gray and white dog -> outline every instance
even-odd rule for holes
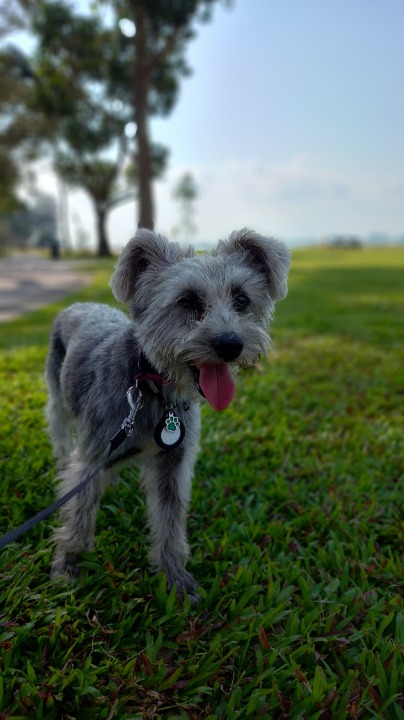
[[[52,332],[46,370],[49,393],[47,416],[50,434],[60,469],[59,496],[63,495],[87,478],[86,487],[68,502],[61,512],[61,525],[55,532],[56,551],[51,576],[77,576],[76,566],[80,553],[92,548],[97,510],[102,492],[122,465],[130,463],[140,465],[142,485],[146,494],[148,521],[151,537],[150,561],[153,569],[165,571],[168,586],[195,596],[197,584],[185,567],[189,552],[186,534],[186,517],[200,430],[199,402],[203,395],[215,410],[224,410],[234,397],[236,366],[251,365],[269,346],[268,325],[273,315],[275,302],[286,296],[290,255],[284,244],[246,229],[233,233],[211,253],[196,255],[192,248],[185,249],[148,230],[140,229],[122,252],[110,282],[115,298],[129,306],[130,319],[120,311],[101,304],[79,303],[67,308],[57,317]]]

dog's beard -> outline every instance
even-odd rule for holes
[[[255,327],[253,332],[247,338],[241,355],[233,361],[223,363],[214,351],[212,343],[207,339],[198,340],[194,335],[187,339],[183,338],[178,344],[170,346],[170,340],[167,336],[159,338],[159,342],[154,341],[149,350],[154,350],[153,356],[148,354],[150,338],[146,338],[143,347],[152,364],[176,383],[177,390],[180,395],[197,399],[199,394],[203,396],[215,411],[225,410],[233,400],[235,392],[235,380],[238,366],[253,366],[260,355],[266,354],[270,344],[269,334],[262,328]]]

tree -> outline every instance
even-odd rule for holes
[[[18,143],[14,142],[17,135],[15,125],[17,114],[22,116],[27,105],[29,90],[21,78],[19,63],[22,56],[18,51],[11,47],[6,47],[0,50],[0,162],[1,169],[0,184],[0,212],[13,211],[19,203],[15,192],[21,179],[20,165],[13,151]],[[27,127],[24,127],[24,134],[27,135]]]
[[[208,21],[214,0],[136,0],[94,0],[92,15],[79,14],[67,1],[43,0],[14,0],[29,14],[30,28],[39,44],[29,63],[21,54],[13,68],[27,96],[25,112],[17,112],[5,131],[0,128],[4,146],[30,146],[32,154],[45,143],[57,149],[55,168],[69,183],[83,186],[91,195],[97,212],[99,235],[99,254],[109,254],[104,224],[107,212],[119,200],[115,195],[117,186],[125,178],[137,182],[139,207],[138,224],[150,228],[154,226],[154,211],[152,195],[152,179],[164,169],[167,151],[151,142],[148,120],[152,114],[168,115],[177,99],[180,78],[191,72],[184,58],[186,43],[195,35],[194,20]],[[113,22],[104,22],[104,5],[113,10]],[[137,32],[120,32],[124,22]],[[120,199],[128,197],[129,189],[127,185],[119,194]],[[128,133],[129,126],[136,127],[136,138]]]
[[[0,0],[0,39],[8,36],[11,32],[24,30],[26,26],[26,19],[25,10],[36,0]]]
[[[10,229],[10,221],[14,212],[22,210],[24,205],[17,195],[16,190],[19,180],[19,175],[17,167],[10,156],[0,147],[0,166],[1,170],[0,175],[0,249],[9,245],[13,235]]]
[[[122,174],[129,144],[124,130],[132,115],[132,109],[122,103],[114,102],[114,94],[109,79],[110,67],[119,51],[110,29],[104,27],[99,16],[87,16],[74,12],[69,5],[57,2],[41,2],[41,10],[33,15],[33,29],[39,40],[39,47],[36,63],[38,81],[36,98],[39,109],[55,120],[55,139],[58,144],[55,153],[55,170],[69,184],[83,187],[92,199],[96,216],[98,256],[109,256],[110,252],[106,229],[107,214],[118,201],[122,201],[122,192],[118,200],[116,195],[117,185]],[[133,197],[133,192],[124,197]]]
[[[3,64],[12,68],[19,89],[26,101],[21,105],[14,89],[14,95],[9,91],[8,123],[3,123],[0,141],[4,147],[12,148],[15,155],[24,153],[34,158],[44,146],[51,148],[56,172],[68,183],[84,187],[93,200],[97,218],[98,240],[98,255],[110,255],[105,226],[107,212],[119,199],[112,196],[116,190],[118,179],[123,170],[128,144],[124,131],[128,121],[132,116],[132,107],[125,108],[122,103],[114,107],[108,92],[108,63],[100,62],[99,49],[104,46],[108,48],[110,31],[104,28],[97,18],[75,14],[68,5],[54,2],[42,2],[32,7],[31,27],[39,42],[37,50],[32,58],[28,58],[15,48],[6,48],[3,54]],[[119,201],[124,198],[121,191]]]
[[[21,204],[16,194],[16,189],[19,179],[18,169],[10,156],[8,155],[0,148],[0,165],[1,169],[0,178],[0,214],[6,214],[13,211],[18,208]]]
[[[68,184],[83,187],[92,198],[97,220],[98,256],[110,255],[106,231],[107,213],[116,205],[134,197],[134,188],[138,179],[136,158],[133,149],[134,142],[126,132],[134,117],[132,90],[133,64],[131,40],[120,32],[114,23],[111,28],[104,25],[99,13],[91,16],[77,13],[66,3],[42,1],[32,8],[31,28],[38,41],[38,48],[30,63],[22,56],[18,57],[19,75],[31,84],[30,115],[45,119],[43,125],[36,125],[37,133],[23,132],[28,114],[19,112],[2,137],[5,143],[26,144],[25,138],[34,136],[36,143],[50,143],[53,149],[55,170]],[[147,171],[152,179],[164,170],[167,156],[167,150],[159,146],[150,146],[150,166]],[[134,158],[128,163],[128,156]]]
[[[13,152],[16,146],[14,125],[16,117],[15,112],[22,114],[27,105],[27,100],[29,92],[21,78],[21,74],[19,65],[22,54],[13,48],[7,46],[0,50],[0,166],[0,213],[3,217],[2,225],[9,226],[9,217],[5,218],[15,211],[24,209],[24,204],[18,196],[17,191],[22,178],[21,167],[18,158]],[[5,8],[0,23],[0,36],[5,35],[17,27],[17,15],[14,7]],[[3,235],[2,243],[13,234],[7,232],[7,238]],[[23,133],[27,133],[26,126]]]
[[[139,0],[135,3],[131,0],[103,0],[114,7],[119,21],[127,19],[133,22],[135,30],[133,37],[133,100],[135,120],[137,128],[137,142],[136,163],[138,167],[139,215],[138,226],[154,228],[154,210],[152,192],[152,158],[150,132],[148,121],[149,116],[155,114],[167,115],[172,109],[177,98],[180,77],[190,74],[190,69],[185,60],[185,46],[195,35],[195,20],[205,22],[210,19],[212,7],[215,0]]]
[[[93,202],[96,216],[98,244],[98,257],[105,257],[111,255],[106,230],[106,221],[108,213],[117,201],[114,197],[114,189],[116,181],[118,167],[116,163],[101,159],[95,158],[91,160],[82,159],[77,156],[73,157],[66,154],[58,153],[55,164],[55,169],[67,183],[73,186],[81,186],[87,191]]]
[[[194,203],[198,196],[198,188],[191,172],[186,172],[180,179],[174,189],[173,194],[173,198],[180,203],[180,226],[174,229],[174,233],[178,236],[184,235],[184,240],[189,241],[195,233],[197,228],[194,222]]]

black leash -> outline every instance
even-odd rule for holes
[[[30,530],[62,506],[75,495],[82,491],[93,479],[95,474],[100,470],[97,468],[84,480],[66,494],[25,522],[19,526],[0,537],[0,549],[2,549],[10,543],[15,541],[24,533]]]
[[[79,484],[53,503],[19,526],[0,537],[0,550],[12,542],[16,541],[22,534],[30,530],[44,520],[61,507],[73,497],[84,489],[94,478],[104,465],[97,467],[83,480]],[[119,447],[132,431],[134,418],[137,411],[141,406],[140,400],[135,406],[130,399],[131,413],[122,423],[121,428],[111,440],[108,458]]]
[[[114,453],[133,431],[136,415],[142,406],[142,394],[138,386],[139,381],[152,383],[157,382],[170,382],[163,376],[158,374],[141,353],[138,363],[138,373],[135,379],[135,385],[129,388],[127,392],[127,397],[130,408],[130,413],[122,422],[121,427],[111,440],[107,459]],[[57,510],[87,486],[104,466],[104,464],[94,469],[82,482],[56,501],[19,526],[0,537],[0,550],[16,540],[24,533],[30,530]],[[173,448],[182,442],[184,435],[184,427],[181,421],[172,412],[173,408],[167,408],[156,428],[155,435],[156,443],[164,449]],[[178,439],[168,445],[161,439],[161,434],[167,427],[170,432],[178,432]],[[161,392],[157,389],[152,391],[162,397]],[[184,402],[184,410],[188,410],[189,405]]]
[[[30,530],[47,518],[77,494],[81,492],[93,479],[103,466],[96,468],[79,484],[63,496],[28,520],[17,527],[0,537],[0,550],[12,542],[16,541],[21,535]],[[109,449],[108,458],[124,441],[132,432],[136,414],[142,405],[140,390],[138,393],[138,398],[134,400],[132,396],[132,391],[138,388],[132,387],[127,391],[127,396],[130,407],[130,411],[129,415],[123,422],[120,429],[111,440]]]

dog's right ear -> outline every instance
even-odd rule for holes
[[[135,235],[124,248],[119,258],[109,284],[116,299],[123,303],[128,303],[135,293],[137,283],[140,276],[145,270],[150,269],[160,273],[168,266],[175,263],[184,256],[192,256],[195,252],[190,248],[183,249],[176,243],[169,242],[167,238],[147,229],[138,229]]]
[[[287,294],[287,280],[290,263],[290,253],[285,244],[272,238],[264,237],[253,231],[245,229],[231,233],[228,240],[219,242],[218,253],[225,254],[240,253],[244,262],[245,262],[264,274],[267,280],[271,298],[276,301],[285,298]]]

